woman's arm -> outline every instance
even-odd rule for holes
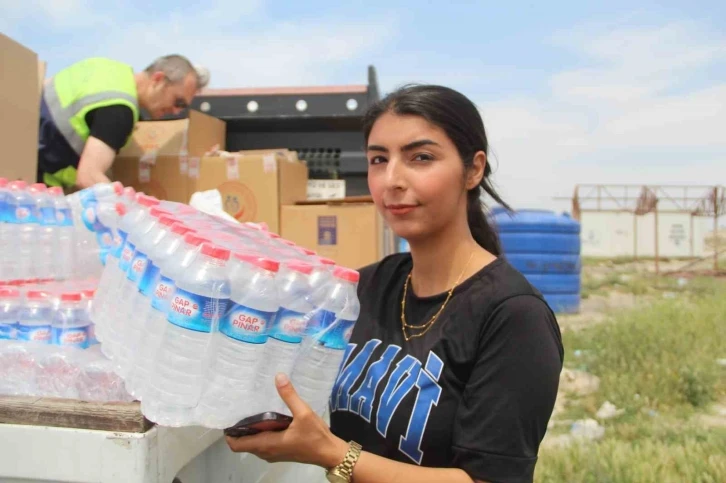
[[[251,436],[236,438],[227,437],[227,443],[233,451],[251,453],[269,462],[293,461],[317,465],[327,469],[337,466],[343,461],[348,449],[348,443],[333,435],[324,421],[316,414],[299,397],[287,377],[279,374],[276,380],[278,392],[293,413],[293,422],[287,430],[280,432],[266,432]],[[378,456],[364,451],[355,465],[353,475],[355,483],[472,483],[472,479],[462,470],[454,468],[430,468],[399,462]]]

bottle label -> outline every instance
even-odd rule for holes
[[[40,209],[40,220],[42,225],[49,226],[57,226],[55,209],[52,207],[44,207]]]
[[[0,340],[15,340],[17,337],[17,328],[16,324],[0,324]]]
[[[219,328],[220,332],[231,338],[249,343],[260,344],[266,342],[268,335],[268,329],[275,316],[276,312],[263,312],[240,305],[234,304],[232,308],[223,318],[220,322]]]
[[[213,323],[221,318],[226,311],[228,300],[209,297],[191,293],[177,287],[170,301],[167,319],[170,323],[180,327],[199,332],[211,332]]]
[[[328,348],[340,350],[345,350],[350,339],[354,327],[355,321],[342,319],[338,319],[329,328],[322,337],[323,343]]]
[[[166,312],[169,300],[171,295],[174,290],[174,285],[171,279],[162,275],[161,275],[154,289],[152,296],[152,300],[151,304],[154,309],[162,312]]]
[[[305,333],[308,322],[308,318],[307,314],[302,313],[291,310],[282,307],[277,313],[275,320],[273,322],[269,332],[269,336],[282,341],[292,343],[300,343]]]
[[[112,231],[109,229],[104,227],[104,228],[97,232],[96,233],[96,237],[98,244],[100,248],[106,251],[111,251],[114,247],[114,237]]]
[[[50,343],[52,335],[51,330],[51,325],[28,326],[19,324],[17,330],[17,339],[23,341],[33,341],[35,342]]]
[[[114,241],[113,256],[120,259],[124,250],[126,243],[127,233],[121,230],[117,230],[116,235],[114,237]]]
[[[73,219],[71,209],[67,208],[59,209],[55,211],[56,220],[56,224],[60,226],[73,226]]]
[[[89,326],[84,327],[64,328],[52,327],[52,343],[56,345],[63,346],[78,347],[76,348],[84,349],[89,346]]]
[[[128,270],[127,271],[127,279],[134,283],[138,284],[139,281],[146,270],[148,263],[148,259],[145,254],[140,252],[136,251],[131,262]]]
[[[82,207],[81,214],[81,218],[87,229],[97,234],[97,239],[102,249],[108,250],[111,246],[113,239],[110,229],[99,220],[97,215],[98,205],[98,200],[90,188],[88,193],[80,192],[80,199]],[[104,254],[102,261],[106,258]]]
[[[96,237],[99,248],[99,257],[101,262],[105,267],[107,256],[110,254],[114,247],[114,238],[112,232],[108,228],[103,228],[102,230],[96,233]]]
[[[81,219],[88,230],[96,232],[96,224],[99,223],[96,215],[97,213],[97,200],[92,190],[88,189],[89,190],[84,190],[79,193],[79,198],[82,207],[81,214]]]
[[[127,272],[133,258],[135,250],[135,245],[127,239],[125,245],[122,250],[119,260],[119,265],[118,265],[122,272]]]
[[[37,211],[32,204],[24,204],[16,206],[14,210],[12,208],[8,210],[8,222],[16,224],[33,223],[38,223],[37,215]]]
[[[324,332],[335,320],[335,313],[325,310],[317,310],[312,315],[306,327],[306,335],[310,337],[320,337]]]
[[[99,344],[99,342],[96,337],[95,329],[95,325],[96,324],[92,323],[88,326],[88,344],[89,348],[90,346]]]
[[[147,262],[145,271],[141,277],[139,281],[139,289],[142,294],[147,297],[151,297],[151,292],[154,287],[154,281],[156,280],[159,273],[159,269],[151,260],[147,258]]]

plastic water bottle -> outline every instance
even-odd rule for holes
[[[168,323],[153,368],[148,393],[142,398],[142,410],[146,417],[159,424],[171,426],[184,426],[194,422],[194,409],[199,402],[206,372],[207,359],[213,330],[218,326],[219,319],[224,315],[229,302],[230,292],[226,266],[230,256],[230,251],[211,244],[203,244],[200,252],[174,282],[175,290],[170,300],[167,316]]]
[[[55,258],[60,254],[57,252],[58,246],[58,241],[57,222],[55,210],[55,205],[52,198],[48,195],[46,186],[41,183],[36,183],[29,186],[28,191],[35,200],[36,210],[36,216],[38,220],[38,226],[36,230],[36,251],[34,255],[36,270],[36,276],[39,281],[49,281],[56,278],[55,269]]]
[[[81,291],[85,305],[86,316],[89,322],[88,336],[89,344],[88,342],[89,347],[96,345],[99,343],[96,337],[95,332],[95,323],[92,322],[90,318],[90,314],[93,307],[93,302],[95,295],[95,289],[86,289]]]
[[[293,372],[292,380],[300,396],[304,400],[320,415],[324,412],[349,339],[360,312],[360,306],[357,296],[358,272],[341,267],[335,267],[332,282],[317,289],[310,298],[316,309],[308,323],[301,357]],[[289,410],[283,410],[289,414]]]
[[[17,339],[17,335],[19,312],[21,306],[20,291],[14,288],[4,288],[0,287],[0,340],[13,340]]]
[[[327,258],[319,257],[314,257],[314,268],[313,272],[310,276],[311,289],[314,293],[320,286],[325,285],[331,282],[333,277],[332,275],[336,265],[334,261]]]
[[[74,218],[76,265],[78,277],[99,277],[103,269],[103,261],[108,251],[112,248],[113,238],[111,230],[98,219],[99,204],[106,203],[115,203],[123,193],[123,186],[117,182],[112,183],[98,184],[67,196]]]
[[[128,234],[118,267],[125,271],[121,276],[116,288],[107,300],[123,304],[129,304],[138,290],[138,282],[141,275],[145,270],[147,262],[146,254],[137,248],[137,244],[141,243],[152,229],[158,222],[159,217],[168,213],[157,206],[153,206],[149,209],[148,216],[144,215],[138,223],[133,226]],[[107,316],[102,324],[102,331],[97,331],[97,336],[102,343],[101,348],[103,353],[110,359],[117,357],[128,321],[126,310],[107,310]]]
[[[48,193],[54,205],[56,220],[57,241],[56,245],[57,249],[54,255],[56,277],[61,280],[67,280],[71,278],[75,264],[74,234],[73,217],[70,205],[64,196],[62,188],[58,187],[49,187]]]
[[[71,206],[74,216],[78,221],[82,221],[83,217],[83,211],[94,204],[101,200],[113,199],[120,196],[123,196],[124,188],[120,182],[114,182],[112,183],[100,183],[67,196],[68,201]]]
[[[118,231],[121,220],[127,212],[127,205],[121,201],[109,201],[99,203],[97,209],[97,217],[101,225],[105,228],[102,234],[99,243],[100,257],[104,267],[104,271],[110,255],[115,252],[120,241],[120,236]]]
[[[89,333],[91,322],[88,316],[87,310],[87,305],[80,292],[70,292],[61,294],[59,308],[55,312],[53,319],[52,330],[52,343],[56,345],[67,347],[74,347],[82,349],[88,348],[90,338]]]
[[[130,206],[136,203],[137,193],[133,187],[128,186],[123,188],[122,197],[122,202]]]
[[[52,336],[53,310],[52,304],[47,293],[42,291],[33,290],[27,292],[24,305],[19,311],[17,335],[17,339],[22,341],[33,342],[44,344],[50,344]]]
[[[123,218],[128,213],[128,205],[118,201],[113,208],[113,213],[109,213],[110,207],[105,207],[99,214],[105,225],[111,227],[113,238],[112,247],[107,253],[104,262],[104,269],[99,280],[99,288],[103,282],[105,288],[108,283],[110,276],[118,267],[118,262],[125,244],[126,234],[119,229]],[[114,267],[109,269],[109,264]]]
[[[136,346],[135,356],[126,380],[127,391],[137,399],[142,400],[155,357],[161,344],[168,323],[166,319],[170,299],[174,291],[174,278],[180,277],[182,271],[189,267],[199,250],[202,243],[211,243],[208,239],[198,236],[192,229],[180,224],[174,224],[171,235],[164,238],[156,248],[150,254],[154,264],[160,269],[155,279],[151,284],[153,288],[149,308],[138,316],[143,320],[141,335]]]
[[[95,303],[91,313],[91,318],[95,323],[99,340],[103,341],[103,331],[112,314],[111,307],[115,306],[114,298],[116,296],[132,258],[135,247],[128,240],[128,233],[141,225],[145,218],[149,216],[149,209],[159,204],[159,200],[139,193],[135,203],[130,206],[128,212],[121,218],[117,231],[118,239],[110,257],[107,258],[107,262],[96,291]]]
[[[27,189],[27,184],[23,181],[15,181],[8,184],[10,194],[7,209],[7,220],[10,225],[8,232],[11,245],[9,252],[8,266],[9,280],[31,281],[35,277],[35,265],[33,261],[37,248],[37,238],[38,222],[35,201]]]
[[[291,377],[295,362],[299,354],[302,342],[306,329],[309,316],[313,313],[314,307],[309,299],[311,289],[309,281],[309,277],[313,270],[313,266],[308,263],[296,260],[289,260],[282,263],[276,279],[280,303],[280,307],[274,321],[269,329],[269,338],[265,347],[264,361],[259,370],[257,378],[257,386],[263,402],[262,411],[282,411],[285,406],[277,393],[273,377],[278,373],[283,373]]]
[[[219,322],[219,331],[213,334],[214,341],[206,385],[194,419],[206,427],[222,429],[233,425],[241,419],[259,412],[263,405],[255,386],[257,374],[263,364],[268,331],[274,320],[279,308],[279,303],[275,275],[279,268],[279,262],[252,255],[236,253],[229,265],[229,283],[231,287],[231,301],[229,309]]]
[[[135,258],[132,262],[132,269],[136,268],[136,263],[140,264],[139,270],[143,270],[136,283],[136,290],[125,302],[121,307],[120,314],[126,321],[123,331],[119,332],[118,347],[116,353],[115,366],[117,374],[123,378],[127,376],[134,358],[134,353],[138,348],[136,344],[143,329],[145,308],[150,306],[150,298],[153,287],[153,282],[157,277],[159,269],[154,263],[150,255],[156,247],[166,236],[170,234],[172,225],[179,222],[171,216],[163,215],[158,218],[158,222],[137,245]]]
[[[10,194],[7,186],[9,181],[5,178],[0,178],[0,283],[5,282],[9,282],[8,273],[7,261],[9,257],[9,250],[11,245],[8,232],[9,225],[7,221],[7,214],[9,198]]]

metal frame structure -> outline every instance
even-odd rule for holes
[[[726,213],[726,190],[724,186],[672,185],[646,185],[624,184],[613,185],[601,184],[580,184],[575,187],[572,199],[572,216],[579,221],[583,212],[626,212],[634,214],[634,258],[637,258],[637,216],[654,213],[655,229],[655,265],[656,273],[660,272],[659,259],[658,215],[662,213],[678,213],[691,215],[691,233],[693,233],[693,217],[712,217],[714,233],[714,252],[713,256],[714,270],[718,270],[719,247],[718,242],[718,218]],[[693,237],[691,237],[691,246],[693,252]]]
[[[298,158],[307,164],[311,179],[342,179],[346,181],[346,196],[370,196],[367,181],[367,161],[362,130],[363,116],[370,106],[381,99],[375,66],[369,66],[367,72],[367,84],[329,86],[249,88],[235,89],[205,89],[195,97],[190,107],[225,121],[227,127],[225,148],[229,151],[286,148],[297,152]],[[394,236],[388,227],[384,225],[380,242],[385,256],[395,251]]]
[[[368,66],[368,84],[335,86],[223,89],[204,89],[194,100],[190,107],[226,121],[227,127],[227,150],[232,151],[277,148],[286,148],[297,152],[299,158],[307,163],[311,179],[345,179],[347,196],[369,195],[366,178],[367,168],[363,136],[361,130],[363,115],[370,105],[380,99],[376,70],[373,66]]]

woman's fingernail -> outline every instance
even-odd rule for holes
[[[289,381],[288,377],[284,374],[280,373],[276,375],[275,380],[276,384],[278,387],[282,387],[288,384],[290,382]]]

